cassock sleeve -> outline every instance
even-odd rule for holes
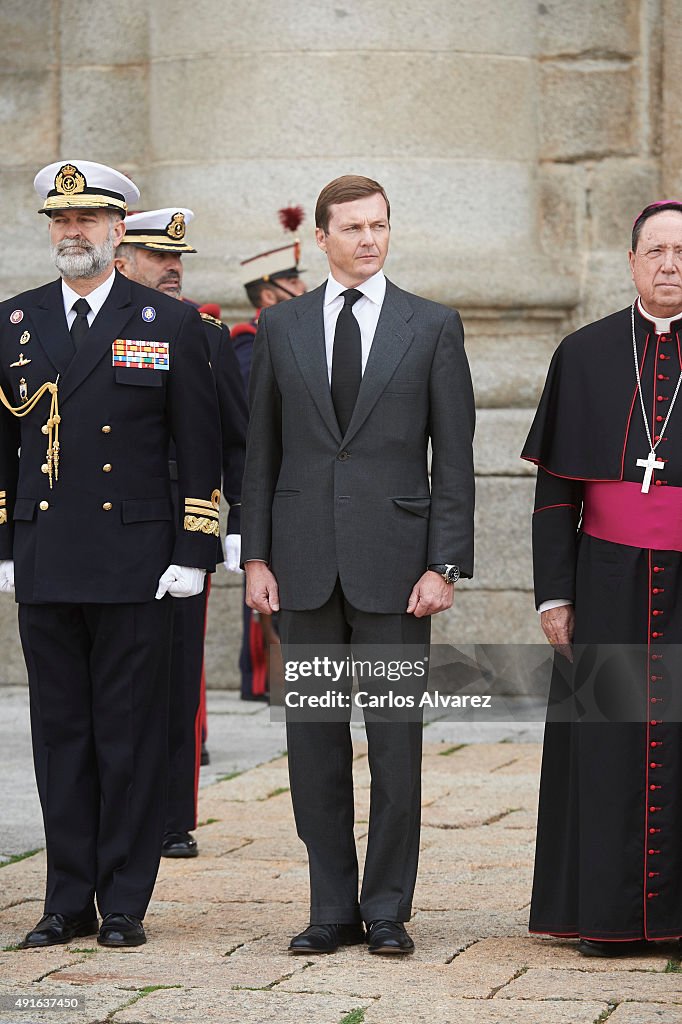
[[[537,477],[532,532],[535,599],[537,608],[545,601],[561,598],[574,601],[578,529],[581,514],[583,487],[582,482],[554,476],[539,467]]]

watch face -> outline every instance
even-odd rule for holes
[[[455,565],[450,565],[447,569],[446,573],[444,575],[446,582],[451,583],[457,582],[460,577],[460,572],[459,567]]]

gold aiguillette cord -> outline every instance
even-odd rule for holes
[[[48,429],[48,443],[46,457],[50,489],[53,485],[53,479],[58,480],[60,450],[59,435],[59,428],[60,418],[58,406],[58,376],[55,382],[46,382],[29,398],[19,408],[12,407],[0,386],[0,401],[5,408],[17,418],[22,418],[32,412],[45,393],[49,392],[51,396],[50,414],[46,425]]]

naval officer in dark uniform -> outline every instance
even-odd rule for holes
[[[208,587],[208,580],[202,593],[174,605],[174,615],[169,712],[169,769],[167,806],[162,857],[196,857],[199,851],[197,841],[191,833],[197,826],[197,803],[202,734],[202,678]],[[240,369],[226,325],[207,313],[201,313],[218,395],[222,441],[222,489],[229,506],[226,539],[226,569],[239,572],[241,488],[244,464],[248,411]],[[126,232],[117,250],[115,265],[129,279],[159,290],[178,299],[182,299],[183,257],[197,251],[187,240],[187,226],[194,217],[193,210],[181,207],[170,207],[130,214],[125,218]],[[172,450],[170,466],[172,480],[177,478],[176,455]]]
[[[191,308],[125,279],[114,270],[114,250],[123,235],[127,204],[140,198],[136,187],[121,174],[101,165],[79,160],[54,162],[36,175],[35,188],[44,200],[52,251],[61,279],[0,304],[0,488],[4,502],[0,519],[0,587],[16,588],[22,644],[28,669],[35,770],[45,825],[47,853],[45,916],[26,936],[23,947],[48,946],[95,933],[103,946],[134,946],[146,941],[142,922],[156,878],[163,832],[172,597],[189,597],[202,591],[206,572],[215,570],[220,478],[220,431],[216,395],[201,318]],[[181,515],[176,519],[171,499],[168,454],[171,437],[176,443]]]

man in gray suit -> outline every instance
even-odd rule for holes
[[[390,207],[383,186],[365,177],[348,175],[331,182],[321,191],[316,208],[316,241],[330,262],[327,282],[311,292],[262,312],[255,341],[250,392],[251,412],[243,493],[243,558],[247,575],[247,602],[266,615],[278,610],[284,653],[294,645],[350,645],[354,652],[367,643],[400,653],[410,650],[412,661],[428,652],[430,616],[451,606],[456,579],[473,575],[473,455],[474,401],[458,312],[398,289],[382,275],[390,237]],[[369,834],[361,894],[358,902],[358,866],[353,830],[352,748],[348,721],[292,721],[290,714],[287,729],[292,800],[298,833],[308,848],[311,891],[310,926],[291,940],[290,951],[303,954],[333,952],[341,945],[368,941],[370,953],[410,953],[415,947],[403,924],[409,920],[418,864],[422,721],[366,721],[372,783]],[[432,444],[431,481],[428,474],[428,441]]]

